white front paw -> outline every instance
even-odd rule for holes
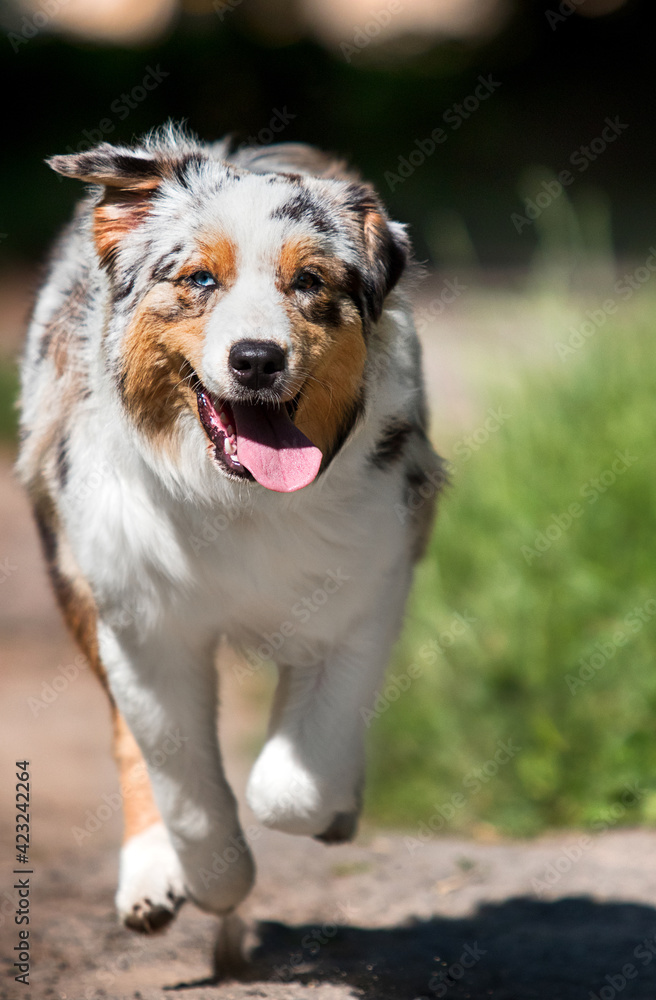
[[[128,928],[145,933],[150,933],[164,928],[175,916],[186,897],[181,866],[163,823],[156,823],[126,842],[121,850],[118,890],[116,896],[116,905],[120,919]]]

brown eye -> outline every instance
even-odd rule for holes
[[[306,291],[315,289],[321,286],[322,282],[319,276],[310,271],[302,271],[296,276],[293,287],[297,290]]]

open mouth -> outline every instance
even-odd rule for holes
[[[218,400],[198,380],[195,385],[200,422],[213,446],[213,457],[232,478],[254,480],[270,490],[286,493],[298,490],[308,485],[316,478],[323,458],[322,452],[294,425],[293,418],[297,405],[297,400],[276,404]]]

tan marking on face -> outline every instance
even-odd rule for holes
[[[299,359],[299,370],[306,378],[295,419],[296,426],[325,454],[331,453],[336,440],[353,410],[361,393],[363,372],[367,353],[359,315],[353,308],[353,314],[338,328],[326,328],[314,323],[311,330],[294,324],[293,338]]]
[[[295,384],[304,385],[294,422],[326,455],[330,452],[360,397],[366,352],[361,318],[355,306],[343,293],[344,265],[322,251],[317,241],[309,237],[300,237],[286,241],[281,249],[278,264],[278,287],[287,297],[286,308],[290,321],[294,360],[290,372]],[[306,268],[321,276],[322,286],[308,294],[290,293],[294,277]],[[328,316],[339,318],[337,323],[328,322]]]
[[[117,763],[123,803],[124,823],[123,843],[147,829],[153,824],[161,821],[161,816],[155,803],[145,761],[137,744],[122,715],[114,709],[114,756]]]
[[[171,436],[173,426],[179,414],[187,408],[195,409],[196,396],[188,381],[185,361],[189,362],[196,371],[200,371],[206,319],[205,304],[197,293],[183,286],[161,283],[145,296],[135,314],[123,342],[122,394],[125,405],[136,423],[152,441],[171,450],[175,450],[175,442]]]
[[[209,235],[202,238],[199,242],[200,260],[205,261],[194,270],[207,270],[217,278],[221,286],[226,289],[233,285],[237,276],[237,247],[230,239],[224,236]]]
[[[319,252],[319,246],[316,239],[306,236],[300,236],[284,242],[278,258],[278,287],[283,291],[289,288],[298,272],[306,268],[320,268],[323,272],[324,257]]]

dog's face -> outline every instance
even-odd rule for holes
[[[225,164],[204,151],[180,154],[118,149],[105,144],[86,153],[52,158],[51,165],[60,172],[105,187],[94,213],[94,238],[101,264],[110,273],[116,313],[125,317],[114,363],[122,402],[138,427],[159,447],[182,448],[179,415],[192,411],[207,436],[209,460],[227,477],[254,479],[269,489],[288,493],[309,484],[340,447],[357,418],[362,403],[364,374],[370,329],[380,316],[384,299],[399,278],[406,262],[407,244],[402,228],[389,222],[371,188],[354,182],[278,173],[256,173]]]

